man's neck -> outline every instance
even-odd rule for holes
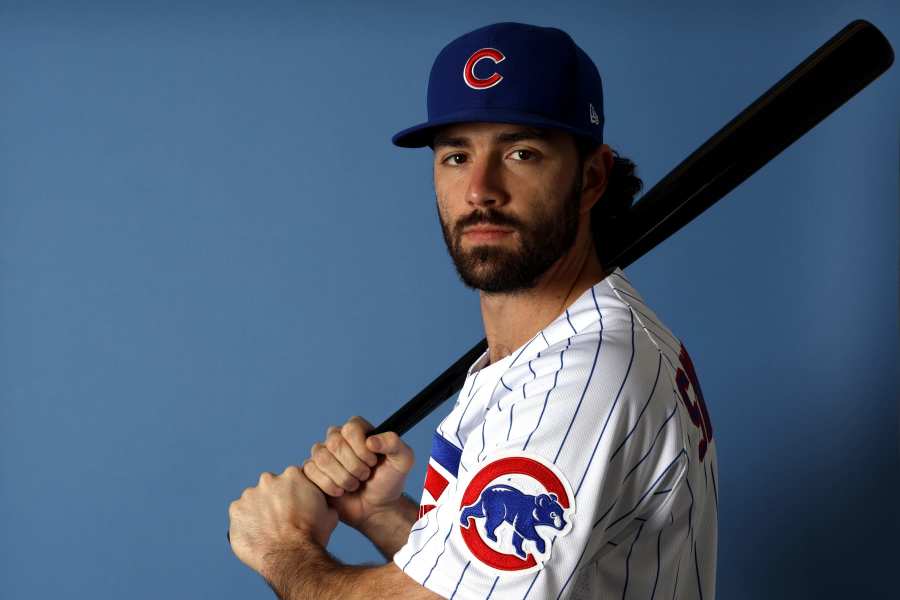
[[[576,247],[556,263],[541,277],[536,286],[526,291],[510,294],[489,294],[482,292],[480,296],[483,321],[489,349],[491,363],[497,362],[525,343],[559,316],[584,292],[607,275],[597,258],[592,243]]]

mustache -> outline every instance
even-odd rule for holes
[[[493,209],[489,209],[485,211],[476,211],[460,219],[453,228],[457,235],[461,235],[462,231],[467,227],[478,225],[493,225],[514,228],[521,228],[521,222],[517,219],[499,212]]]

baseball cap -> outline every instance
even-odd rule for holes
[[[602,81],[595,64],[567,33],[559,29],[511,22],[504,22],[486,26],[462,35],[445,46],[435,59],[429,77],[427,93],[427,121],[401,131],[392,137],[392,142],[399,147],[421,147],[429,145],[436,129],[445,125],[464,122],[499,122],[560,129],[602,144],[604,123]]]

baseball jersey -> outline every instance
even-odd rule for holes
[[[565,312],[512,354],[490,365],[488,351],[472,365],[454,407],[435,430],[419,512],[405,545],[393,556],[394,563],[413,579],[443,597],[463,599],[552,598],[714,598],[717,530],[717,460],[712,428],[697,375],[686,348],[646,305],[619,268],[580,296]]]

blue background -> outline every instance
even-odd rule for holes
[[[379,422],[483,335],[476,295],[459,284],[444,249],[435,215],[429,152],[394,149],[388,137],[424,117],[424,93],[430,62],[445,42],[470,29],[503,19],[564,27],[595,60],[605,80],[607,142],[637,163],[647,189],[751,101],[853,18],[869,18],[900,48],[900,10],[895,2],[718,2],[687,3],[555,2],[528,9],[523,2],[374,3],[234,2],[118,2],[0,2],[0,533],[0,594],[5,598],[268,598],[268,587],[232,556],[224,538],[228,503],[264,471],[301,461],[328,425],[358,413]],[[720,454],[720,598],[863,597],[894,594],[898,556],[898,200],[900,67],[896,66],[704,215],[627,271],[638,289],[691,350],[710,409]],[[378,560],[376,551],[356,533],[340,527],[329,549],[349,562]],[[436,415],[407,436],[420,459],[407,488],[418,498]]]

